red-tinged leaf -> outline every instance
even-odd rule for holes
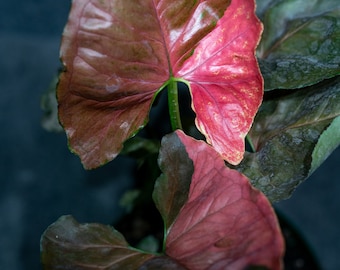
[[[120,152],[124,141],[135,134],[148,121],[148,113],[154,97],[172,76],[189,82],[193,100],[193,107],[197,115],[197,126],[211,144],[232,164],[240,163],[244,149],[244,138],[249,129],[262,97],[262,80],[255,58],[254,53],[262,28],[254,13],[254,2],[249,0],[236,0],[232,1],[220,0],[197,1],[179,0],[136,1],[114,0],[74,0],[68,23],[64,32],[61,49],[61,57],[66,70],[61,74],[58,88],[59,118],[66,131],[71,149],[81,157],[82,162],[86,168],[94,168],[111,160]]]
[[[79,224],[72,216],[62,216],[56,222],[49,226],[42,236],[41,241],[41,258],[44,269],[52,270],[55,269],[65,269],[80,270],[84,269],[93,270],[101,269],[105,270],[132,269],[138,269],[149,260],[153,259],[155,255],[143,253],[130,247],[122,235],[111,227],[99,224]]]
[[[190,82],[193,109],[196,113],[196,124],[200,131],[205,135],[208,142],[230,163],[236,165],[242,160],[244,152],[244,139],[250,128],[263,96],[263,82],[254,53],[262,31],[262,25],[254,13],[254,1],[233,0],[222,18],[218,21],[215,29],[201,41],[191,58],[187,60],[181,68],[175,75],[181,77]]]
[[[125,1],[74,0],[68,22],[64,31],[61,49],[61,57],[66,70],[61,74],[58,89],[59,113],[60,120],[66,131],[72,150],[80,156],[85,168],[94,168],[114,158],[122,148],[122,143],[144,125],[155,93],[169,77],[167,58],[157,18],[152,1]]]
[[[173,136],[177,135],[185,146],[188,154],[194,165],[194,172],[187,201],[183,206],[177,218],[169,230],[166,241],[166,253],[170,256],[189,269],[193,270],[198,269],[244,269],[250,265],[266,266],[270,269],[281,269],[284,246],[283,240],[276,216],[269,202],[263,194],[251,186],[247,178],[235,170],[228,168],[215,150],[202,141],[197,141],[185,135],[181,131],[177,131]]]
[[[206,1],[189,1],[185,0],[169,1],[153,1],[149,0],[139,1],[111,0],[104,1],[96,0],[74,0],[68,22],[64,31],[61,49],[61,57],[66,70],[61,74],[58,88],[59,118],[66,131],[71,149],[80,156],[82,162],[86,168],[94,168],[114,158],[122,148],[122,143],[134,134],[146,123],[150,107],[155,94],[170,77],[172,66],[184,61],[202,37],[206,35],[215,26],[218,16],[222,16],[229,1],[216,0]],[[204,11],[206,16],[200,19],[195,16]]]

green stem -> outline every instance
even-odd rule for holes
[[[182,129],[182,125],[181,123],[179,105],[178,98],[178,94],[177,81],[173,79],[170,79],[168,85],[168,102],[171,125],[174,132],[177,129]]]
[[[252,141],[249,136],[248,134],[246,137],[247,142],[248,142],[251,149],[255,154],[256,151],[255,147]]]

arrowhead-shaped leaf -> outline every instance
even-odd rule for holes
[[[122,148],[123,142],[137,132],[148,121],[148,113],[155,95],[166,85],[167,81],[174,77],[178,80],[184,80],[189,83],[193,101],[193,107],[197,116],[196,122],[199,129],[222,156],[232,164],[238,164],[242,158],[244,150],[244,138],[250,127],[254,116],[262,99],[262,79],[253,53],[263,27],[254,14],[254,1],[244,0],[225,1],[221,0],[197,1],[178,0],[156,1],[149,0],[134,2],[122,0],[74,0],[68,23],[64,32],[61,49],[61,56],[65,69],[61,75],[58,87],[59,118],[66,131],[71,149],[81,157],[82,162],[86,168],[94,168],[114,158]]]
[[[60,218],[46,230],[42,236],[41,243],[41,258],[44,269],[65,269],[80,270],[85,269],[92,270],[103,269],[107,270],[122,269],[137,269],[149,260],[155,257],[154,255],[143,253],[129,247],[123,236],[111,227],[98,224],[79,224],[70,216],[64,216]]]
[[[258,53],[261,70],[265,80],[265,89],[270,90],[279,88],[290,89],[305,87],[319,82],[326,78],[334,77],[340,73],[340,8],[338,0],[318,0],[312,1],[290,0],[278,1],[274,4],[270,3],[269,8],[264,12],[263,19],[265,28],[261,42],[258,48]],[[261,5],[261,14],[264,8]]]
[[[280,269],[283,252],[283,241],[275,214],[269,202],[263,194],[251,187],[247,178],[235,170],[229,169],[216,151],[204,142],[195,140],[180,131],[177,132],[169,135],[162,142],[162,150],[160,156],[161,163],[165,175],[172,175],[170,180],[174,180],[177,174],[177,182],[184,181],[186,184],[188,175],[178,171],[178,164],[173,162],[179,155],[177,151],[183,151],[193,163],[194,170],[190,190],[184,190],[188,192],[187,199],[180,209],[176,205],[177,217],[168,228],[165,253],[190,270],[201,269],[244,269],[250,265],[258,265],[265,266],[271,269]],[[160,179],[158,185],[164,185],[163,189],[169,186],[169,183]],[[163,218],[168,221],[170,214],[162,212]],[[158,204],[169,204],[169,199],[163,201],[159,200]],[[180,184],[176,184],[178,192],[182,192]],[[164,194],[158,186],[159,198]],[[176,194],[173,190],[170,194]],[[176,149],[172,149],[174,144]],[[182,154],[182,159],[186,155]]]
[[[250,178],[253,185],[263,191],[271,201],[277,201],[288,198],[296,187],[310,175],[340,143],[339,117],[340,113],[340,76],[333,79],[298,91],[284,96],[267,100],[262,105],[257,115],[249,135],[257,153],[247,153],[244,159],[238,167],[239,170]]]

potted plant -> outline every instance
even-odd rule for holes
[[[337,0],[329,1],[300,2],[296,0],[272,1],[257,1],[257,16],[253,0],[168,1],[74,0],[62,40],[61,57],[64,68],[60,75],[57,90],[59,119],[67,135],[71,151],[77,154],[86,169],[94,169],[112,160],[120,153],[138,158],[140,166],[151,170],[149,179],[143,177],[142,190],[150,196],[146,200],[142,192],[130,194],[130,201],[135,201],[133,213],[149,211],[151,197],[163,220],[164,227],[161,246],[144,250],[131,245],[113,226],[97,224],[79,224],[72,216],[63,216],[44,231],[41,241],[41,256],[44,269],[283,269],[284,240],[272,203],[289,197],[296,187],[314,171],[340,143],[340,127],[339,26],[340,15]],[[148,124],[150,109],[165,96],[169,104],[163,108],[168,111],[170,130],[166,128],[160,133],[163,137],[160,143],[152,130],[159,129],[163,122],[155,121],[156,126]],[[185,107],[185,84],[190,94],[191,110]],[[156,153],[161,176],[155,167]],[[124,228],[120,222],[116,227]]]

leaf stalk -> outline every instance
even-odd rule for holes
[[[174,131],[178,129],[182,130],[182,126],[181,122],[179,105],[178,98],[178,90],[177,81],[173,78],[171,78],[168,83],[168,102],[170,118],[172,129]]]

